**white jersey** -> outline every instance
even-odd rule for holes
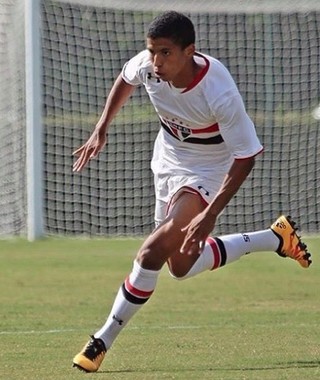
[[[223,64],[216,59],[196,52],[194,58],[203,68],[191,84],[186,89],[177,89],[168,82],[163,81],[155,76],[149,51],[143,50],[124,65],[122,72],[122,78],[131,85],[143,84],[158,115],[162,126],[155,142],[152,164],[152,170],[157,175],[200,175],[207,178],[214,176],[224,177],[234,159],[241,159],[257,155],[263,149],[256,134],[254,126],[247,114],[240,94],[230,74]]]

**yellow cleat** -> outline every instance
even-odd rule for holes
[[[81,352],[76,355],[73,360],[73,366],[83,371],[88,372],[96,372],[100,366],[104,358],[106,353],[106,349],[104,344],[102,340],[94,338],[92,335],[91,338],[87,344],[84,347]]]
[[[312,262],[310,258],[312,256],[308,253],[306,244],[302,242],[296,232],[295,223],[290,216],[286,216],[282,215],[271,225],[271,229],[275,234],[279,238],[280,242],[279,246],[276,252],[282,257],[289,257],[297,261],[303,268],[308,268]]]

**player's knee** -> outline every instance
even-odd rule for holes
[[[175,280],[180,281],[184,280],[188,278],[187,274],[183,274],[178,272],[171,271],[173,270],[169,267],[169,273],[171,277]]]
[[[136,259],[139,264],[145,269],[158,270],[162,267],[165,261],[162,257],[160,250],[155,247],[149,246],[144,247],[141,248],[138,253]]]
[[[185,279],[188,278],[189,267],[185,266],[187,265],[182,265],[182,260],[177,261],[173,261],[172,258],[168,260],[168,267],[170,276],[174,279],[180,281]]]

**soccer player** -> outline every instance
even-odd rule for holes
[[[144,242],[137,254],[130,274],[126,277],[117,294],[106,322],[91,338],[80,353],[73,358],[73,365],[87,372],[95,372],[118,335],[132,317],[152,295],[161,269],[166,262],[173,278],[183,280],[207,270],[214,270],[232,262],[249,252],[272,251],[295,260],[303,267],[308,267],[311,262],[306,245],[302,243],[290,218],[282,215],[266,230],[215,237],[209,236],[215,226],[218,217],[238,190],[254,166],[255,158],[263,150],[252,122],[248,116],[236,85],[227,69],[216,59],[196,51],[194,26],[189,18],[177,12],[168,11],[152,20],[147,33],[146,48],[127,62],[112,87],[102,114],[91,136],[86,143],[74,152],[77,157],[73,169],[78,172],[105,147],[108,126],[138,85],[144,86],[159,117],[160,129],[155,142],[151,168],[154,174],[156,202],[155,213],[156,228]]]

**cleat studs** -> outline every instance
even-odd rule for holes
[[[293,221],[291,216],[287,216],[287,219],[289,223],[293,226],[295,225],[295,222]]]
[[[84,372],[86,373],[87,371],[85,369],[78,365],[74,363],[73,364],[73,368],[77,368],[79,371]]]
[[[299,229],[297,225],[295,224],[298,224],[294,221],[293,220],[291,216],[288,216],[286,217],[290,225],[293,229],[294,231],[298,231],[298,229]]]
[[[306,250],[307,249],[307,245],[305,243],[301,242],[300,241],[299,246],[302,250]]]

